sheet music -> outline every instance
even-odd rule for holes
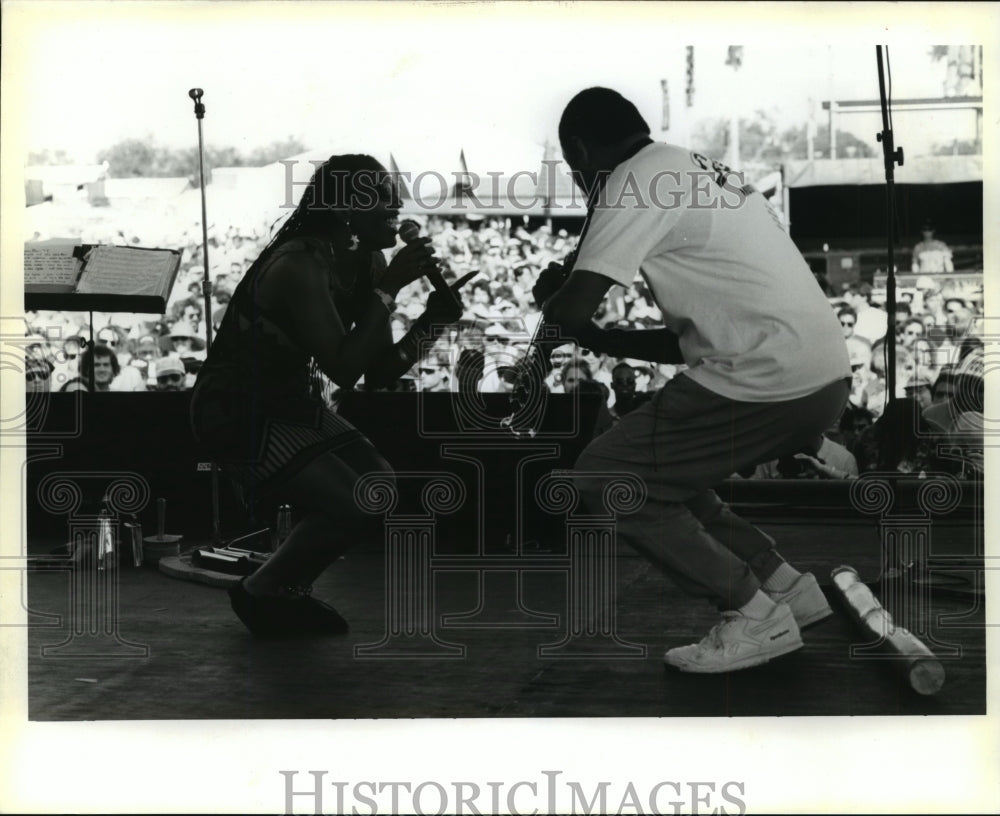
[[[79,261],[72,255],[74,247],[72,245],[59,247],[47,247],[25,246],[24,255],[24,286],[34,291],[44,290],[52,292],[70,292],[74,290],[80,266]]]
[[[82,294],[108,294],[166,296],[166,284],[177,261],[176,256],[168,251],[156,251],[114,246],[98,246],[88,253],[85,266],[76,291]]]

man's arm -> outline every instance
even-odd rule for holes
[[[592,322],[592,317],[608,291],[617,282],[606,276],[584,270],[574,270],[565,284],[544,304],[543,313],[547,324],[559,326],[563,335],[574,338],[580,345],[614,357],[631,357],[657,363],[684,364],[677,335],[667,328],[646,330],[602,329]]]
[[[594,325],[593,330],[589,335],[590,342],[580,341],[587,347],[613,357],[624,357],[674,365],[685,364],[679,345],[679,336],[668,328],[652,329],[602,329]]]

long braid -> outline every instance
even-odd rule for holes
[[[357,180],[360,172],[377,171],[381,168],[373,157],[361,154],[350,154],[341,156],[333,156],[316,169],[297,206],[281,225],[247,271],[248,277],[259,268],[263,268],[280,245],[287,241],[314,232],[321,231],[329,234],[331,247],[335,256],[346,251],[351,242],[350,215],[354,199],[359,193]],[[329,404],[331,399],[330,384],[314,359],[310,359],[308,369],[309,388],[311,395]],[[346,182],[339,188],[338,182]]]
[[[249,268],[248,272],[266,261],[280,244],[318,228],[329,233],[335,250],[347,250],[351,238],[349,220],[353,201],[359,196],[358,175],[365,172],[378,172],[382,169],[373,157],[363,154],[333,155],[316,169],[295,209],[285,220]],[[272,230],[281,218],[272,223]]]

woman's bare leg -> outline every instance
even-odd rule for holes
[[[357,507],[354,497],[354,488],[361,475],[375,471],[391,475],[391,468],[368,441],[362,440],[334,453],[327,453],[310,462],[283,487],[282,492],[303,515],[275,553],[245,581],[246,590],[254,595],[277,595],[287,586],[310,586],[321,572],[369,531],[375,529],[375,519]]]

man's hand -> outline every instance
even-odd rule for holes
[[[537,306],[541,308],[546,301],[561,288],[568,278],[569,270],[565,265],[557,262],[551,262],[540,274],[531,292]]]
[[[804,453],[796,453],[793,458],[806,462],[818,475],[827,478],[841,480],[855,478],[848,473],[840,471],[817,457]]]

